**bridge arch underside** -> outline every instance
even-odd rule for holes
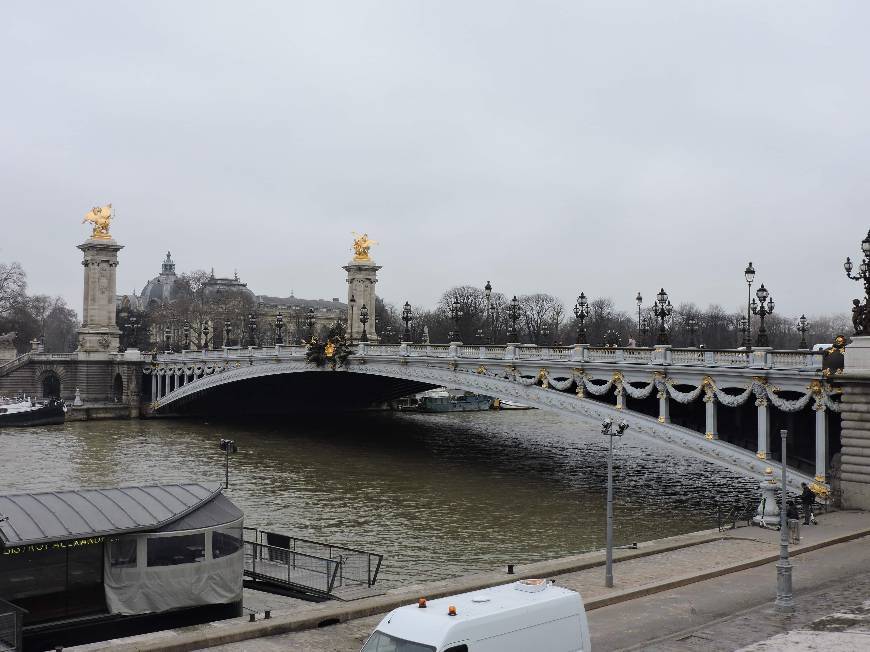
[[[352,411],[366,408],[376,404],[432,389],[439,386],[421,382],[383,376],[368,376],[350,373],[322,373],[311,369],[292,373],[279,373],[243,378],[202,388],[185,396],[177,398],[171,395],[160,403],[157,412],[202,416],[274,415],[329,411]]]
[[[523,384],[500,375],[432,366],[419,366],[396,364],[355,364],[348,369],[337,370],[317,369],[298,361],[265,365],[241,366],[198,378],[190,383],[172,381],[173,390],[153,406],[155,414],[225,415],[292,414],[302,410],[358,409],[436,387],[446,386],[495,397],[513,400],[587,422],[599,423],[605,418],[624,419],[630,424],[632,433],[664,445],[672,455],[699,457],[751,477],[764,477],[765,468],[772,467],[778,473],[778,464],[772,460],[758,459],[753,451],[723,440],[710,440],[701,432],[675,423],[663,422],[650,412],[650,402],[642,412],[631,408],[641,406],[637,400],[620,409],[605,396],[598,400],[590,395],[580,399],[571,391],[561,391],[536,384]],[[802,469],[791,468],[789,480],[790,489],[798,489],[802,481],[813,482],[813,475]]]

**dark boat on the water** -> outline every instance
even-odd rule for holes
[[[30,426],[60,424],[64,423],[66,409],[64,401],[53,398],[48,400],[39,402],[28,399],[22,401],[0,404],[0,428],[13,426],[17,427],[24,426]]]

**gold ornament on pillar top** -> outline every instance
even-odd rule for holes
[[[353,247],[355,261],[372,261],[369,252],[372,245],[378,244],[378,242],[368,238],[368,234],[364,232],[361,236],[355,232],[351,232],[354,236]]]
[[[93,239],[106,240],[110,240],[111,236],[109,232],[110,223],[114,216],[112,204],[101,207],[94,207],[86,215],[81,223],[89,222],[93,224],[93,231],[91,237]]]

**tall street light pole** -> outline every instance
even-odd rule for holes
[[[777,569],[777,596],[775,602],[775,610],[782,613],[792,613],[795,608],[792,589],[792,565],[789,559],[788,541],[788,529],[786,505],[787,489],[787,461],[786,451],[788,431],[783,428],[780,432],[781,440],[781,458],[782,478],[780,516],[780,551],[779,560],[776,565]]]
[[[486,344],[488,345],[492,344],[492,338],[493,330],[491,313],[492,309],[491,297],[492,293],[492,287],[490,281],[488,280],[484,288],[486,303],[486,311],[487,333]]]
[[[613,573],[612,569],[613,559],[613,436],[621,436],[629,428],[629,424],[623,420],[618,423],[614,432],[612,419],[608,418],[602,422],[602,434],[609,437],[608,462],[607,500],[606,507],[606,556],[605,585],[608,589],[613,587]]]
[[[349,330],[349,342],[352,346],[353,342],[353,336],[354,314],[354,310],[356,301],[354,295],[352,294],[349,300],[350,313]]]
[[[641,294],[639,291],[636,298],[638,318],[637,319],[638,334],[640,334],[641,326],[641,312],[643,299]]]
[[[750,261],[744,273],[748,287],[747,310],[747,330],[744,338],[743,345],[747,351],[751,350],[751,289],[756,273],[751,261]]]
[[[228,469],[229,471],[229,457],[230,453],[237,453],[238,450],[234,440],[226,439],[221,439],[219,446],[221,450],[225,452],[225,489],[229,486],[228,480],[229,476]]]

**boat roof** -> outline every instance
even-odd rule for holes
[[[173,484],[6,494],[0,495],[0,545],[5,548],[127,533],[159,530],[179,521],[208,504],[220,494],[222,488],[219,483],[181,483]],[[225,524],[230,511],[221,500],[214,515]],[[235,511],[241,514],[230,501],[225,500]],[[211,519],[195,519],[203,523]]]

